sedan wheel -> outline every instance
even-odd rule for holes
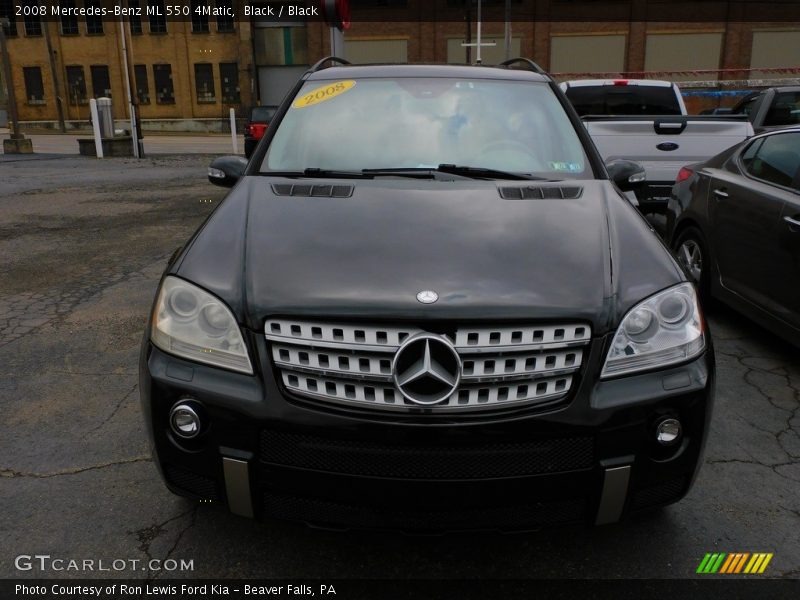
[[[692,239],[685,239],[678,249],[678,257],[679,261],[685,269],[692,277],[696,284],[700,284],[702,278],[703,260],[702,250],[697,242]]]
[[[710,278],[711,264],[704,237],[696,227],[689,227],[680,233],[674,245],[677,260],[696,285],[701,298],[706,304],[710,303]]]

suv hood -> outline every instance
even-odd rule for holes
[[[359,318],[429,320],[445,319],[511,321],[551,319],[591,322],[597,334],[617,325],[621,313],[643,298],[683,279],[676,264],[634,208],[606,181],[594,180],[558,183],[503,181],[438,181],[383,178],[373,180],[293,181],[250,176],[243,179],[195,236],[172,271],[222,297],[245,325],[259,331],[268,315],[303,315],[346,320]],[[581,187],[580,197],[573,199],[502,199],[498,187]],[[276,186],[298,184],[352,185],[350,197],[307,197],[276,194]],[[432,289],[440,295],[436,304],[424,305],[416,300],[417,292]]]

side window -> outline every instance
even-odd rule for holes
[[[759,94],[752,97],[743,101],[733,112],[736,114],[745,114],[749,116],[752,112],[756,102],[760,98]]]
[[[741,154],[741,161],[747,170],[753,174],[751,170],[751,165],[753,160],[764,141],[764,138],[761,138],[750,144],[748,148]]]
[[[800,168],[800,133],[786,133],[773,135],[763,139],[761,144],[755,143],[742,154],[742,161],[748,173],[755,177],[780,186],[789,187],[798,175]]]
[[[773,103],[766,115],[764,121],[764,126],[776,126],[791,125],[800,123],[800,92],[784,92],[776,95]]]

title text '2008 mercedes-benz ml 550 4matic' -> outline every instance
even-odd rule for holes
[[[698,469],[711,411],[714,370],[711,343],[693,286],[671,255],[623,194],[643,179],[639,166],[626,160],[604,165],[573,109],[553,81],[532,62],[519,58],[499,66],[354,66],[326,58],[299,80],[250,160],[221,156],[209,168],[209,180],[235,187],[171,261],[160,283],[141,353],[141,397],[157,463],[168,488],[177,494],[226,504],[237,515],[284,518],[332,528],[383,528],[409,531],[524,530],[565,523],[609,523],[634,512],[675,502],[688,492]]]

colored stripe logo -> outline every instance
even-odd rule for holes
[[[745,553],[706,553],[704,557],[697,568],[696,573],[701,574],[760,574],[764,573],[773,556],[773,553]]]

